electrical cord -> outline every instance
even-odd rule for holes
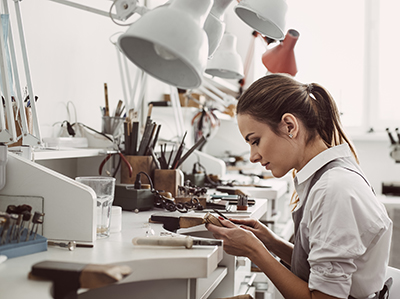
[[[71,124],[71,126],[72,126],[76,124],[78,124],[100,135],[101,135],[106,138],[110,141],[113,142],[113,139],[108,136],[107,135],[107,134],[100,132],[82,123],[78,122]]]
[[[194,170],[196,166],[196,165],[204,172],[206,181],[207,181],[208,186],[212,187],[216,187],[221,185],[220,183],[212,181],[208,175],[206,169],[203,165],[200,164],[200,162],[196,162],[193,167]]]

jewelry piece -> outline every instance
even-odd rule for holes
[[[288,136],[290,137],[288,138],[293,138],[293,134],[290,133]]]

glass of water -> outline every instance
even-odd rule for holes
[[[112,204],[114,199],[115,182],[115,178],[111,177],[101,176],[84,176],[75,178],[75,180],[88,186],[92,188],[96,194],[97,198],[97,238],[107,238],[110,234],[110,229]]]

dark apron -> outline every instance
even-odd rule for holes
[[[304,194],[304,200],[300,208],[292,213],[292,216],[294,224],[294,246],[291,261],[291,271],[298,277],[307,282],[309,281],[310,267],[308,260],[309,252],[304,249],[305,248],[309,248],[309,240],[303,240],[302,236],[299,232],[299,226],[302,219],[304,211],[310,190],[325,172],[335,167],[341,167],[358,174],[363,178],[368,185],[372,188],[361,172],[351,162],[349,158],[338,158],[326,164],[315,173],[307,190]],[[388,295],[388,290],[392,282],[388,280],[385,285],[382,291],[376,293],[376,296],[370,299],[386,298]],[[356,299],[350,296],[349,299]],[[304,247],[302,245],[304,242]]]

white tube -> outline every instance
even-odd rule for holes
[[[0,190],[3,189],[6,183],[6,168],[8,153],[8,149],[7,145],[3,144],[0,144]]]
[[[178,136],[183,136],[184,128],[184,123],[182,113],[182,109],[180,104],[179,95],[177,88],[173,86],[170,86],[170,93],[171,103],[174,110],[176,124],[177,126],[177,132]]]
[[[208,89],[203,86],[198,87],[198,89],[205,94],[215,101],[219,103],[225,107],[227,106],[227,103],[222,99],[212,92],[208,90]]]

